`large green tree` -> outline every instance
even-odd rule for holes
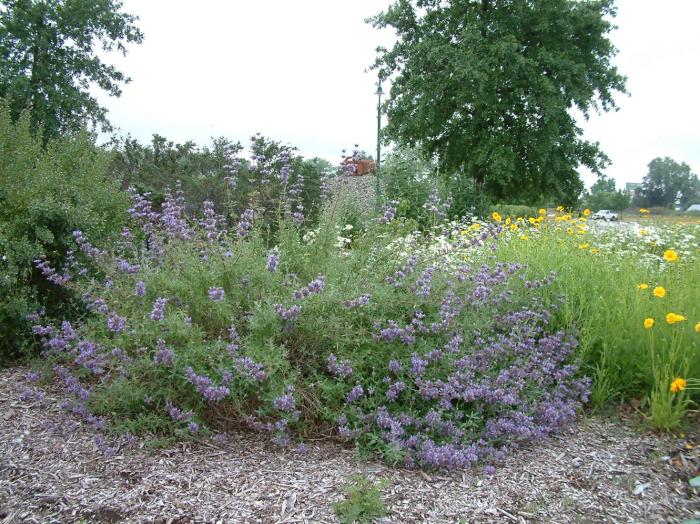
[[[648,164],[648,172],[642,182],[642,190],[643,204],[647,206],[653,206],[672,207],[677,204],[684,208],[700,199],[700,182],[697,176],[691,172],[690,166],[684,162],[679,163],[669,157],[657,157]]]
[[[391,49],[379,48],[375,66],[382,78],[392,80],[390,96],[384,107],[389,119],[384,136],[403,145],[420,146],[427,156],[437,156],[443,172],[473,181],[477,189],[496,200],[518,202],[550,198],[571,204],[584,189],[577,170],[582,165],[599,174],[608,161],[596,143],[584,140],[574,112],[575,108],[587,118],[591,109],[607,111],[615,108],[614,91],[625,92],[625,79],[610,62],[616,51],[607,37],[615,11],[611,0],[396,0],[386,11],[369,20],[377,28],[394,28],[398,40]]]
[[[25,108],[29,108],[33,127],[43,126],[44,139],[55,138],[63,132],[75,130],[86,124],[99,124],[105,129],[109,129],[105,111],[88,89],[94,84],[112,96],[120,96],[120,85],[130,80],[113,66],[103,63],[95,51],[98,44],[105,51],[117,50],[125,54],[127,42],[141,43],[143,35],[134,24],[136,17],[120,12],[122,2],[115,0],[2,0],[0,4],[0,96],[9,102],[15,120]]]

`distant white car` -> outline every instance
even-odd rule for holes
[[[619,219],[619,215],[613,211],[607,210],[600,210],[590,216],[592,219],[596,220],[615,221]]]

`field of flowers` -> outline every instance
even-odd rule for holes
[[[698,224],[598,227],[560,208],[549,216],[544,209],[535,217],[492,216],[447,222],[444,206],[436,198],[429,202],[435,225],[427,232],[419,232],[390,205],[378,219],[328,201],[315,228],[306,228],[297,182],[291,183],[284,165],[275,173],[266,165],[266,176],[280,184],[278,205],[260,208],[260,195],[230,223],[206,201],[198,221],[186,218],[184,195],[170,192],[158,210],[146,195],[132,191],[131,219],[117,243],[106,250],[96,248],[80,230],[73,233],[76,248],[61,269],[40,258],[35,264],[49,281],[81,297],[86,309],[79,322],[53,321],[38,312],[31,318],[43,351],[31,378],[38,382],[58,381],[74,398],[63,406],[103,432],[99,442],[105,453],[114,453],[110,439],[144,432],[165,443],[214,431],[245,428],[268,434],[277,445],[304,447],[305,439],[327,437],[351,443],[395,465],[454,469],[477,463],[492,469],[508,449],[544,437],[570,423],[590,397],[597,407],[632,397],[644,399],[644,410],[653,426],[670,429],[682,424],[700,368],[700,338]]]
[[[464,235],[469,236],[491,224],[503,224],[504,231],[499,238],[496,256],[503,261],[517,261],[527,266],[534,279],[553,273],[556,277],[547,292],[561,295],[564,299],[555,319],[556,326],[575,328],[586,372],[594,379],[591,393],[593,404],[602,408],[612,400],[640,399],[652,426],[668,430],[678,426],[690,404],[690,389],[695,389],[700,372],[700,224],[696,218],[683,217],[679,220],[650,218],[644,209],[636,219],[621,223],[596,223],[587,219],[587,209],[575,216],[560,208],[554,213],[541,210],[537,217],[502,217],[495,211],[488,221],[475,220],[450,224],[450,230],[437,231],[431,249],[452,249]],[[455,261],[467,255],[456,249],[453,254]]]

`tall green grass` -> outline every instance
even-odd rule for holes
[[[596,237],[590,234],[568,235],[565,227],[544,227],[539,235],[529,235],[528,240],[513,236],[510,241],[499,243],[498,256],[501,260],[518,261],[528,265],[530,273],[541,276],[555,270],[558,278],[548,291],[564,296],[556,321],[563,327],[573,327],[578,331],[582,355],[589,373],[594,379],[591,401],[600,408],[612,401],[624,401],[630,398],[640,398],[645,402],[651,423],[658,428],[671,429],[680,423],[682,414],[690,405],[687,391],[674,394],[670,392],[670,383],[677,377],[700,377],[700,333],[696,333],[695,326],[700,320],[700,262],[697,257],[682,257],[678,262],[651,264],[642,261],[637,253],[627,253],[623,244],[614,250],[596,248]],[[687,320],[670,325],[665,319],[669,312],[683,315]],[[667,290],[663,299],[653,296],[653,289],[658,286]],[[648,329],[643,326],[646,318],[654,318],[654,326]],[[640,284],[647,284],[647,289],[640,289]]]

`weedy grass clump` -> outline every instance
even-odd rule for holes
[[[345,498],[335,503],[333,508],[341,523],[345,524],[360,523],[370,523],[389,514],[381,497],[382,493],[382,489],[386,484],[386,482],[375,483],[368,479],[362,476],[356,476],[353,481],[345,486]]]
[[[588,399],[589,380],[579,374],[575,340],[568,332],[552,330],[550,320],[561,303],[541,291],[553,282],[553,275],[537,281],[527,279],[520,264],[497,262],[493,253],[501,228],[495,226],[461,240],[459,255],[438,249],[420,249],[431,241],[418,234],[412,236],[416,249],[406,251],[396,240],[412,233],[390,206],[378,220],[344,224],[337,219],[348,214],[331,204],[326,207],[315,231],[303,230],[303,207],[295,204],[295,193],[283,186],[273,233],[252,204],[230,224],[205,203],[203,216],[195,221],[185,218],[182,194],[169,194],[158,212],[145,195],[132,192],[131,223],[110,251],[97,250],[80,230],[74,232],[77,256],[60,271],[41,259],[36,264],[48,279],[80,293],[89,313],[79,324],[47,322],[36,316],[35,335],[42,340],[44,373],[58,381],[74,396],[64,407],[109,433],[147,433],[162,438],[185,438],[202,433],[244,427],[268,434],[277,445],[287,446],[311,437],[330,436],[353,443],[391,463],[430,468],[460,468],[477,463],[498,463],[507,449],[544,437],[573,421],[578,408]]]

